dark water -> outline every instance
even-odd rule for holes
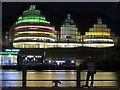
[[[68,80],[68,79],[71,80],[76,80],[76,72],[72,70],[70,72],[70,69],[68,73],[68,70],[66,73],[65,71],[67,70],[62,70],[63,72],[57,70],[54,72],[53,72],[50,70],[49,70],[45,72],[41,72],[29,71],[27,74],[27,80],[51,80],[55,79]],[[5,80],[22,80],[22,73],[21,71],[9,70],[3,70],[0,72],[1,78],[0,76],[1,81],[2,79]],[[106,79],[109,80],[117,80],[117,76],[115,72],[97,72],[95,76],[95,79],[106,80]],[[55,84],[52,83],[52,81],[28,81],[27,84],[28,87],[41,87],[39,86],[47,87],[51,87]],[[95,81],[94,84],[94,86],[116,86],[118,85],[117,82],[118,81]],[[18,86],[22,86],[22,82],[20,81],[4,81],[2,82],[1,82],[0,86],[4,86],[2,87],[6,86],[8,87],[12,86],[10,87],[16,86],[14,87]],[[61,81],[61,84],[59,84],[60,87],[67,86],[67,87],[72,86],[76,86],[76,82],[74,81]],[[86,78],[86,72],[82,72],[81,74],[81,78],[84,79]],[[83,85],[85,85],[85,82],[83,81],[80,83]]]

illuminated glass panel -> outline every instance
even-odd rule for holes
[[[14,48],[15,47],[24,48],[28,47],[31,48],[47,48],[58,47],[70,47],[68,48],[75,47],[79,47],[83,45],[80,43],[52,43],[38,42],[20,42],[18,43],[13,43]],[[23,47],[20,46],[23,45]],[[38,47],[36,47],[36,46],[37,46]]]
[[[45,40],[49,40],[54,41],[56,40],[51,38],[45,37],[17,37],[19,38],[15,38],[14,41],[19,40],[38,40],[36,39],[42,40],[40,39]]]
[[[42,32],[38,31],[40,32],[36,31],[25,31],[23,32],[18,32],[14,35],[17,36],[18,35],[27,33],[28,34],[40,34],[38,33],[43,34],[49,34],[55,37],[57,36],[52,33],[46,32]]]
[[[110,36],[110,32],[86,32],[85,35],[91,35],[104,36]]]
[[[0,64],[3,65],[17,65],[17,55],[0,55],[0,61],[1,63]]]
[[[34,19],[45,20],[45,17],[35,16],[29,16],[25,17],[19,18],[19,20],[24,19]]]
[[[24,20],[20,20],[17,22],[15,23],[17,24],[25,22],[37,22],[40,23],[38,22],[50,24],[50,22],[42,20],[36,19],[22,19]]]
[[[51,30],[54,32],[58,32],[56,31],[55,30],[53,27],[43,26],[19,26],[14,29],[17,30],[21,28],[43,28]]]
[[[115,42],[111,39],[84,39],[84,41],[104,41],[111,42]]]
[[[84,44],[84,46],[89,47],[94,47],[99,48],[110,47],[114,46],[114,44],[110,44],[102,43],[92,43],[90,44]]]

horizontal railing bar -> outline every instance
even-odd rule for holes
[[[45,70],[41,71],[37,70],[39,71],[35,70],[25,70],[28,72],[77,72],[77,70]],[[97,70],[97,72],[117,72],[115,71],[109,71]],[[19,71],[15,70],[16,71],[12,70],[14,71],[3,71],[6,72],[21,72],[23,71]],[[83,72],[87,72],[87,70],[81,70],[81,74]],[[2,73],[4,72],[2,71],[1,71]]]
[[[28,81],[56,81],[54,80],[25,80]],[[117,80],[92,80],[95,81],[119,81]],[[1,81],[23,81],[21,80],[0,80]],[[75,80],[57,80],[60,81],[77,81]],[[87,81],[85,80],[79,80],[82,81]],[[91,81],[90,79],[89,81]]]
[[[0,80],[1,81],[23,81],[21,80]]]
[[[76,72],[78,70],[69,71],[71,70],[65,71],[60,70],[62,71],[56,71],[52,70],[54,71],[26,71],[29,72]]]

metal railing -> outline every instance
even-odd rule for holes
[[[45,81],[43,82],[47,81],[51,81],[52,84],[52,82],[55,83],[55,87],[58,87],[58,83],[60,83],[55,81],[61,81],[59,82],[64,81],[70,81],[68,82],[72,81],[76,82],[76,86],[74,87],[78,88],[81,88],[82,87],[81,82],[83,81],[87,81],[85,79],[81,79],[81,72],[84,72],[79,69],[73,71],[76,72],[76,79],[70,79],[66,80],[62,79],[54,79],[46,80],[47,79],[42,80],[44,79],[40,80],[42,79],[38,80],[40,79],[34,80],[29,80],[31,79],[27,80],[27,72],[28,72],[26,68],[27,67],[23,67],[22,72],[22,79],[16,80],[11,80],[13,79],[7,80],[1,80],[4,81],[21,81],[22,83],[22,88],[26,88],[27,86],[27,82],[33,81],[37,82],[38,81]],[[104,80],[106,79],[102,80],[98,79],[93,81],[118,81],[116,80],[107,80],[109,79]],[[50,72],[48,71],[38,71],[41,72]],[[65,72],[67,71],[59,71],[61,72]],[[56,72],[56,71],[49,71],[52,72]],[[31,72],[35,72],[37,71],[33,71]],[[57,73],[58,72],[59,72],[58,70]],[[91,81],[90,79],[89,81]],[[57,82],[57,86],[56,84]],[[70,72],[71,72],[71,71],[70,70]],[[99,72],[99,71],[98,70],[98,72]]]

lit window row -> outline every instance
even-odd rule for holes
[[[107,42],[105,41],[110,42],[115,42],[111,39],[84,39],[84,41],[100,41]]]
[[[27,16],[25,17],[19,17],[18,21],[19,20],[28,19],[36,19],[45,20],[45,17],[35,16]]]
[[[56,37],[56,35],[52,33],[46,32],[34,31],[26,31],[22,32],[18,32],[14,35],[16,36],[22,34],[48,34],[54,37]]]
[[[50,22],[42,20],[36,19],[24,19],[23,20],[19,20],[19,21],[15,23],[17,24],[27,22],[32,22],[41,23],[45,23],[50,24]]]
[[[70,44],[71,43],[67,44],[69,43],[45,43],[31,42],[22,42],[20,43],[16,43],[12,44],[15,46],[13,47],[24,48],[48,48],[59,47],[64,48],[64,47],[68,48],[77,47],[85,46],[86,47],[109,47],[114,46],[114,44],[110,44],[106,43],[108,44],[104,43],[96,43],[92,44],[94,43],[88,44],[82,44],[78,43],[80,44],[76,43],[78,44],[74,43]]]
[[[94,24],[94,27],[97,28],[107,28],[107,25],[103,24]]]
[[[40,29],[38,28],[27,28],[30,29]]]
[[[51,38],[45,37],[18,37],[14,39],[14,41],[21,40],[47,40],[54,41],[56,40]]]
[[[85,32],[85,35],[89,36],[90,35],[94,35],[97,36],[95,35],[106,36],[110,36],[110,32]]]
[[[13,43],[14,48],[15,47],[22,48],[48,48],[59,47],[63,48],[64,47],[68,48],[67,47],[71,48],[74,47],[79,47],[83,45],[79,43],[68,43],[70,44],[66,43],[46,43],[42,42],[44,43],[40,42],[20,42],[18,43]]]
[[[100,48],[106,47],[110,47],[114,46],[114,44],[110,44],[102,43],[103,44],[97,43],[93,43],[95,44],[92,43],[90,44],[84,44],[85,47],[99,47],[97,48],[101,47]]]
[[[56,39],[56,35],[55,37],[49,34],[39,34],[41,33],[37,34],[31,34],[33,33],[27,34],[28,33],[24,34],[14,37],[14,38],[21,37],[27,37],[25,36],[30,37],[46,37]],[[37,40],[39,39],[34,39]]]
[[[14,29],[17,30],[23,28],[42,28],[52,30],[54,32],[58,32],[56,31],[55,30],[53,27],[43,26],[19,26]]]
[[[76,25],[72,25],[66,24],[68,25],[63,24],[62,27],[72,27],[76,28]]]
[[[101,32],[110,32],[110,29],[108,28],[90,28],[89,31],[92,32],[98,32],[96,31]]]

